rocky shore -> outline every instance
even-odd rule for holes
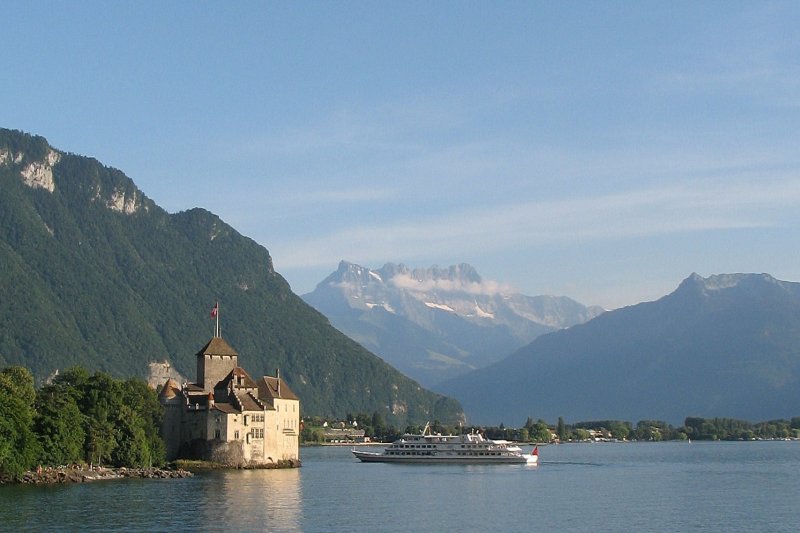
[[[238,470],[271,469],[298,468],[303,465],[299,459],[280,460],[276,462],[266,463],[248,463],[230,464],[204,460],[194,460],[178,459],[173,464],[179,469],[198,471],[209,470]]]
[[[77,483],[111,479],[134,478],[160,479],[193,477],[191,472],[181,469],[170,470],[155,468],[125,468],[83,467],[72,467],[48,468],[25,472],[20,478],[2,481],[14,483],[35,484]]]

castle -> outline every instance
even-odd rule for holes
[[[162,431],[166,445],[167,459],[184,458],[199,458],[232,465],[296,464],[299,459],[300,401],[277,372],[275,377],[265,376],[255,381],[238,365],[238,353],[220,336],[216,334],[197,354],[197,383],[180,385],[173,379],[168,379],[159,393],[159,400],[165,408]]]

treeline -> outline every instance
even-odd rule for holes
[[[709,419],[690,417],[685,420],[684,429],[689,438],[700,440],[739,440],[795,438],[800,436],[800,417],[794,417],[790,420],[779,419],[752,424],[746,421],[727,418],[717,418]]]
[[[503,425],[494,427],[445,425],[435,420],[431,425],[432,433],[455,434],[463,432],[479,431],[491,439],[502,439],[521,442],[581,442],[598,440],[619,441],[714,440],[746,440],[800,438],[800,417],[794,417],[790,420],[781,419],[756,423],[728,418],[714,418],[686,417],[683,426],[675,427],[666,422],[657,420],[641,420],[634,425],[629,421],[611,420],[583,421],[567,425],[561,417],[554,426],[543,420],[534,421],[530,416],[522,427],[508,428]],[[348,415],[345,424],[365,431],[365,436],[375,441],[389,442],[400,438],[403,433],[417,434],[423,432],[424,426],[409,425],[403,430],[385,424],[379,412],[369,416],[364,414]],[[304,421],[304,429],[301,436],[304,442],[324,442],[323,419],[311,416]]]
[[[14,366],[0,370],[0,476],[13,477],[39,466],[57,466],[82,463],[97,465],[136,467],[163,466],[165,459],[165,446],[159,432],[163,411],[156,394],[144,381],[137,379],[119,380],[99,371],[91,375],[84,368],[76,367],[56,376],[50,383],[36,390],[32,374],[24,367]]]
[[[412,426],[407,426],[404,431],[392,424],[387,423],[381,414],[376,411],[371,415],[364,413],[355,414],[348,413],[343,421],[346,427],[352,427],[364,431],[364,435],[373,441],[380,442],[388,442],[399,439],[403,433],[419,431],[423,429]],[[304,418],[301,434],[301,442],[309,444],[325,442],[325,430],[323,425],[327,420],[318,416]]]
[[[402,428],[386,422],[383,416],[376,411],[371,415],[364,413],[353,414],[348,412],[344,420],[330,420],[317,416],[311,416],[303,418],[303,428],[301,432],[301,442],[308,444],[321,443],[325,442],[325,429],[322,425],[329,421],[331,429],[343,424],[345,428],[364,430],[364,436],[375,442],[390,442],[398,439],[407,433],[414,434],[423,433],[424,425],[408,425]],[[430,424],[431,432],[444,434],[458,431],[457,427],[444,425],[437,420]]]
[[[529,418],[523,427],[518,429],[501,427],[485,429],[488,438],[503,438],[509,440],[544,442],[578,442],[594,440],[645,441],[686,440],[750,440],[796,438],[800,437],[800,417],[794,417],[790,420],[782,419],[756,423],[728,418],[714,418],[686,417],[683,426],[675,427],[666,422],[657,420],[641,420],[634,425],[629,421],[615,420],[584,421],[566,425],[562,417],[554,427],[541,420],[535,423]]]

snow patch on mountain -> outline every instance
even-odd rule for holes
[[[603,311],[598,308],[589,308],[569,298],[552,296],[526,296],[501,283],[483,280],[473,267],[464,263],[444,268],[437,267],[411,269],[402,264],[388,263],[378,269],[370,269],[342,260],[336,271],[319,283],[314,291],[303,296],[306,301],[327,316],[333,325],[406,374],[424,384],[433,385],[476,368],[488,366],[530,342],[537,336],[585,322]]]
[[[442,310],[455,313],[454,309],[446,305],[434,303],[432,302],[424,302],[424,305],[430,308]]]
[[[369,309],[374,309],[372,308],[378,307],[382,308],[388,312],[396,315],[396,311],[392,306],[387,303],[383,302],[384,303],[379,303],[365,302],[365,306]]]
[[[495,318],[495,314],[484,311],[476,302],[475,307],[475,316],[482,318],[486,318],[493,319]]]

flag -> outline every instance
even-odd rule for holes
[[[538,450],[538,446],[535,446],[533,450],[532,451],[531,455],[537,456],[539,455]]]
[[[215,305],[212,309],[210,315],[211,318],[215,318],[217,316],[218,312],[218,303],[215,303]]]

